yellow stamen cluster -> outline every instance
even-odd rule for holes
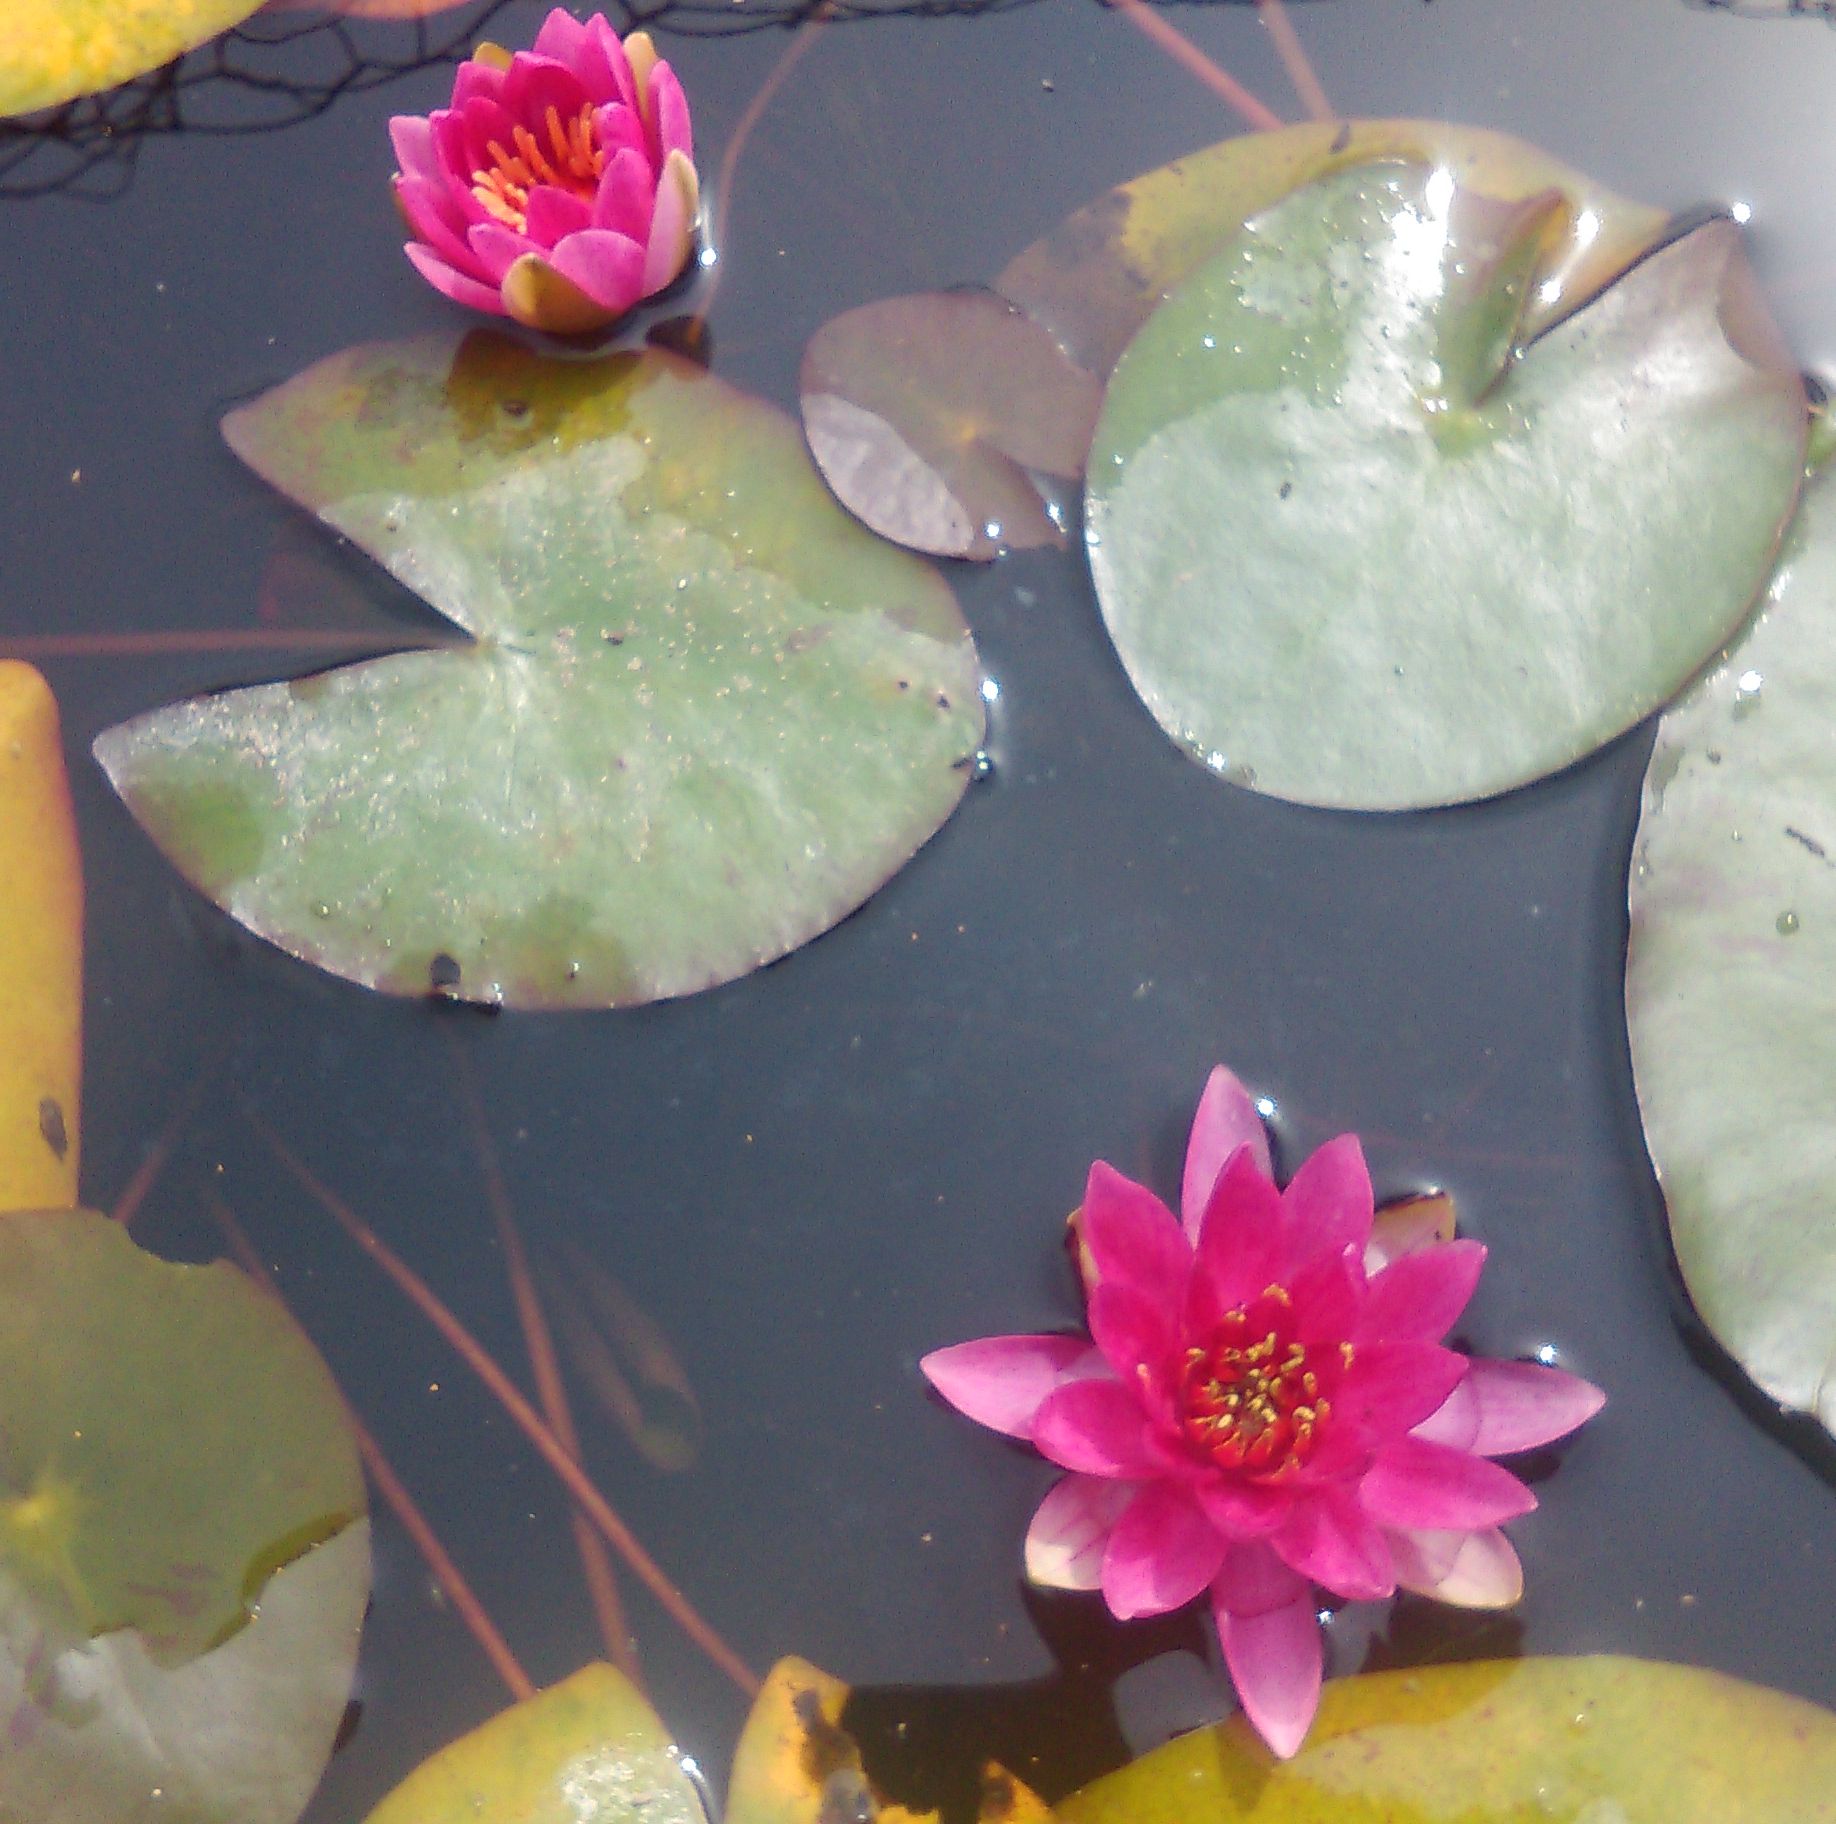
[[[492,166],[472,172],[474,196],[495,219],[519,233],[526,230],[530,192],[539,185],[554,186],[589,201],[595,194],[607,157],[595,130],[593,107],[589,104],[565,122],[553,104],[545,110],[546,145],[521,122],[512,129],[513,150],[507,150],[497,139],[487,143]]]

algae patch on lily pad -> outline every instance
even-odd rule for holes
[[[1764,580],[1800,487],[1807,419],[1802,383],[1759,297],[1733,222],[1712,219],[1649,253],[1590,302],[1526,340],[1525,321],[1550,259],[1573,239],[1568,202],[1556,189],[1506,202],[1461,188],[1445,168],[1382,162],[1332,174],[1257,215],[1227,249],[1189,274],[1138,333],[1112,376],[1089,464],[1086,529],[1102,611],[1131,680],[1168,733],[1218,772],[1276,796],[1325,806],[1392,810],[1480,799],[1577,761],[1664,703],[1739,624]]]
[[[227,419],[230,444],[265,477],[369,553],[474,637],[460,649],[402,654],[303,679],[182,703],[105,732],[95,751],[132,810],[184,873],[248,927],[295,955],[370,987],[535,1007],[598,1007],[683,994],[734,978],[820,934],[860,904],[942,825],[964,792],[984,730],[976,655],[952,594],[931,567],[872,538],[834,504],[784,415],[676,357],[651,351],[592,362],[549,360],[496,335],[363,347],[333,357]]]
[[[57,106],[76,97],[106,89],[166,63],[255,13],[262,0],[8,0],[0,46],[0,115],[16,115]]]
[[[1516,1824],[1532,1818],[1555,1824],[1758,1824],[1827,1824],[1836,1783],[1836,1715],[1801,1700],[1697,1668],[1605,1656],[1468,1663],[1330,1680],[1312,1734],[1293,1760],[1278,1763],[1239,1721],[1181,1737],[1059,1804],[1062,1824],[1454,1824]]]
[[[1836,651],[1836,478],[1826,469],[1812,481],[1761,613],[1727,654],[1662,720],[1647,775],[1631,878],[1626,994],[1631,1052],[1647,1143],[1661,1183],[1679,1266],[1705,1324],[1771,1397],[1836,1429],[1836,1136],[1831,1114],[1836,1068]]]
[[[0,1759],[0,1815],[67,1824],[170,1818],[185,1824],[287,1824],[309,1797],[345,1707],[370,1576],[362,1481],[343,1405],[322,1361],[282,1308],[230,1265],[173,1266],[141,1251],[118,1223],[87,1211],[9,1213],[0,1223],[0,1721],[9,1749]]]

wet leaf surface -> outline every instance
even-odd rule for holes
[[[1696,1668],[1606,1657],[1480,1662],[1330,1680],[1311,1736],[1293,1761],[1278,1764],[1239,1722],[1185,1736],[1060,1803],[1064,1824],[1226,1824],[1233,1819],[1285,1824],[1485,1824],[1725,1824],[1733,1818],[1787,1824],[1826,1824],[1836,1775],[1836,1716],[1804,1701]]]
[[[894,297],[850,311],[823,324],[806,347],[799,384],[805,433],[818,466],[841,502],[875,532],[909,548],[941,555],[987,560],[1003,549],[1064,544],[1063,528],[1027,471],[1071,479],[1081,474],[1101,394],[1097,380],[1066,357],[1050,334],[1014,306],[984,291],[953,291]]]
[[[1766,573],[1801,479],[1807,413],[1800,379],[1759,298],[1733,223],[1714,219],[1652,253],[1594,301],[1511,354],[1547,248],[1567,244],[1566,206],[1556,194],[1510,203],[1458,190],[1443,171],[1384,163],[1332,175],[1259,215],[1230,248],[1186,279],[1137,336],[1112,377],[1092,453],[1085,525],[1100,602],[1124,666],[1165,730],[1218,772],[1279,797],[1344,808],[1399,809],[1483,798],[1571,764],[1662,704],[1739,623]]]
[[[83,982],[83,883],[75,820],[65,769],[57,705],[45,680],[27,664],[0,660],[0,1088],[0,1210],[68,1206],[77,1197]]]
[[[53,107],[74,98],[108,88],[156,68],[252,15],[262,0],[8,0],[0,46],[0,115],[15,115]]]
[[[222,1645],[177,1667],[159,1665],[134,1631],[115,1632],[47,1658],[27,1594],[0,1569],[0,1706],[8,1747],[0,1759],[0,1815],[37,1824],[292,1824],[314,1791],[346,1711],[370,1583],[369,1526],[360,1520],[279,1571],[262,1590],[257,1617]]]
[[[596,1663],[500,1714],[427,1759],[370,1813],[367,1824],[471,1824],[482,1818],[501,1824],[706,1824],[699,1796],[683,1771],[667,1730],[640,1692],[612,1666]]]
[[[1229,139],[1143,174],[1094,200],[1015,258],[1002,272],[995,288],[1059,338],[1087,368],[1106,376],[1134,334],[1171,290],[1233,238],[1244,222],[1295,189],[1332,171],[1384,157],[1432,165],[1451,171],[1458,184],[1506,200],[1520,200],[1554,188],[1568,200],[1573,228],[1567,243],[1552,254],[1541,277],[1549,293],[1530,300],[1527,322],[1532,331],[1603,286],[1663,234],[1664,212],[1627,201],[1521,140],[1488,130],[1435,121],[1362,120],[1304,125]]]
[[[529,1006],[605,1006],[683,994],[736,977],[814,937],[859,905],[937,829],[962,795],[983,730],[976,656],[953,598],[932,569],[867,534],[834,505],[784,416],[676,357],[652,351],[589,363],[546,360],[497,335],[474,335],[358,349],[333,357],[228,419],[225,434],[245,459],[476,637],[462,650],[399,655],[317,676],[176,705],[106,732],[95,751],[135,814],[188,878],[251,928],[292,953],[368,986]]]
[[[1633,1066],[1648,1145],[1664,1192],[1676,1254],[1693,1301],[1711,1330],[1771,1397],[1836,1428],[1836,1142],[1829,1091],[1836,1078],[1836,750],[1830,727],[1836,695],[1836,482],[1827,469],[1812,483],[1763,609],[1731,651],[1662,720],[1647,775],[1630,888],[1627,1008]]]

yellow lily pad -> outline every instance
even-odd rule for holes
[[[0,881],[5,883],[0,899],[0,1210],[68,1207],[76,1200],[78,1171],[78,1100],[81,1066],[83,891],[75,822],[64,765],[56,701],[40,673],[24,663],[0,660]]]
[[[1697,1668],[1602,1656],[1485,1662],[1382,1673],[1330,1682],[1310,1739],[1293,1760],[1279,1764],[1239,1720],[1178,1739],[1060,1803],[1063,1824],[1466,1824],[1727,1824],[1736,1819],[1778,1824],[1829,1824],[1836,1787],[1836,1715],[1802,1700]]]
[[[568,1824],[703,1824],[704,1812],[665,1727],[638,1689],[612,1666],[596,1662],[481,1725],[423,1762],[369,1814],[368,1824]]]
[[[4,38],[0,40],[0,115],[16,115],[51,107],[116,85],[163,65],[253,14],[262,0],[11,0],[6,9]]]

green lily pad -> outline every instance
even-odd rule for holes
[[[280,1307],[227,1263],[201,1267],[165,1263],[139,1249],[120,1225],[88,1211],[10,1214],[0,1224],[0,1570],[29,1600],[47,1641],[67,1644],[126,1627],[137,1630],[156,1665],[180,1665],[242,1629],[271,1574],[364,1513],[363,1479],[340,1397],[315,1349]]]
[[[1182,1737],[1059,1804],[1062,1824],[1459,1824],[1724,1824],[1736,1819],[1778,1824],[1828,1824],[1836,1781],[1836,1716],[1812,1704],[1704,1670],[1614,1657],[1470,1663],[1359,1676],[1328,1683],[1312,1733],[1295,1759],[1279,1764],[1240,1722]]]
[[[546,359],[494,334],[364,347],[332,357],[225,421],[237,453],[476,637],[458,650],[397,655],[309,678],[178,704],[104,733],[95,752],[134,813],[190,880],[280,948],[364,985],[526,1006],[605,1006],[683,994],[734,978],[816,936],[858,906],[942,824],[963,793],[984,728],[976,655],[951,593],[931,568],[864,532],[833,503],[785,416],[678,358],[651,350],[591,363]]]
[[[1801,481],[1807,416],[1801,380],[1762,305],[1732,222],[1713,219],[1647,256],[1591,303],[1523,344],[1523,318],[1550,249],[1569,240],[1567,205],[1557,192],[1506,202],[1459,189],[1445,169],[1381,163],[1331,175],[1276,204],[1175,290],[1131,344],[1111,380],[1090,461],[1086,522],[1093,570],[1108,628],[1134,684],[1169,734],[1218,771],[1278,797],[1347,808],[1398,809],[1473,800],[1530,781],[1582,757],[1666,701],[1738,625],[1767,573]]]
[[[371,1812],[366,1824],[473,1824],[485,1818],[504,1824],[707,1824],[701,1802],[666,1729],[642,1694],[616,1668],[598,1662],[498,1715],[424,1761]]]
[[[81,95],[97,92],[159,67],[255,13],[263,0],[7,0],[4,37],[0,37],[0,117],[55,107]]]
[[[1058,338],[1083,365],[1104,376],[1165,295],[1233,238],[1245,222],[1300,186],[1340,169],[1387,157],[1446,169],[1461,187],[1513,202],[1553,189],[1567,198],[1572,228],[1566,240],[1548,255],[1538,295],[1527,301],[1526,328],[1531,333],[1603,287],[1664,233],[1664,212],[1628,201],[1521,140],[1489,130],[1437,121],[1365,120],[1289,127],[1227,139],[1121,184],[1075,213],[1008,264],[995,288]]]
[[[874,531],[910,549],[986,561],[1001,551],[1064,544],[1064,528],[1028,471],[1069,479],[1081,476],[1101,396],[1098,380],[1070,360],[1049,333],[1015,306],[985,291],[930,292],[888,299],[843,313],[817,329],[806,348],[800,376],[801,411],[811,453],[838,499]]]
[[[1836,1080],[1836,747],[1830,727],[1836,696],[1836,476],[1826,470],[1812,482],[1761,614],[1721,661],[1662,720],[1648,771],[1630,886],[1627,1015],[1638,1098],[1682,1273],[1704,1322],[1769,1395],[1836,1430],[1836,1140],[1830,1119]]]
[[[276,1573],[262,1590],[255,1618],[223,1644],[174,1668],[157,1663],[133,1629],[117,1632],[47,1655],[32,1596],[0,1569],[0,1720],[8,1747],[0,1757],[0,1817],[40,1824],[292,1824],[316,1788],[348,1704],[370,1579],[369,1524],[360,1520]]]

